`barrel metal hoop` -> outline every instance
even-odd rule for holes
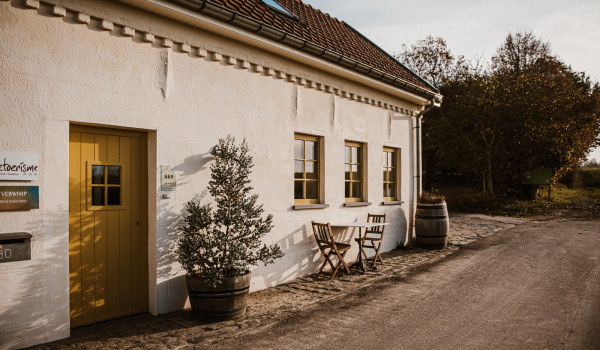
[[[429,220],[442,219],[447,219],[448,217],[444,215],[442,216],[431,216],[419,215],[415,215],[415,218],[418,219],[425,219]]]
[[[417,205],[417,209],[446,209],[446,206],[444,205],[429,206]]]
[[[214,292],[202,292],[188,291],[189,297],[197,299],[224,299],[231,298],[247,294],[249,290],[249,287],[243,289],[230,291]]]

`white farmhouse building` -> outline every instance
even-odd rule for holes
[[[255,165],[251,180],[266,213],[273,214],[275,227],[265,241],[280,244],[286,256],[267,267],[254,268],[251,290],[260,290],[316,271],[322,262],[309,222],[365,221],[368,213],[386,213],[389,222],[382,252],[410,239],[418,178],[417,114],[442,99],[437,90],[403,66],[347,24],[296,0],[1,0],[0,5],[0,153],[39,159],[38,174],[32,179],[0,178],[0,188],[31,186],[39,190],[39,209],[9,210],[0,204],[0,246],[9,239],[31,245],[31,258],[18,261],[0,260],[0,349],[13,349],[69,337],[70,328],[142,312],[158,315],[185,308],[187,297],[184,274],[175,256],[177,233],[187,200],[211,201],[205,189],[210,178],[211,148],[227,134],[248,141]],[[175,168],[176,190],[164,192],[160,175]],[[353,230],[337,231],[338,239],[353,243]],[[358,255],[354,247],[347,260]]]

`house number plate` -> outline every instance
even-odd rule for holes
[[[8,259],[12,258],[12,250],[7,248],[5,249],[4,250],[0,244],[0,260],[4,259],[4,258]]]
[[[170,165],[161,165],[161,191],[173,191],[176,189],[177,183],[175,171],[175,167]]]
[[[18,261],[31,260],[31,240],[32,236],[30,233],[20,232],[15,233],[0,233],[0,264]]]

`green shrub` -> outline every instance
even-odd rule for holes
[[[437,191],[431,192],[426,191],[422,192],[418,197],[418,202],[421,203],[426,203],[430,204],[439,203],[443,203],[445,200],[445,196],[441,194],[440,195]]]
[[[600,187],[600,169],[588,169],[584,170],[580,170],[580,174],[583,186],[588,187]]]
[[[262,218],[263,210],[262,205],[257,205],[258,194],[250,194],[253,188],[249,186],[253,158],[248,153],[248,147],[245,139],[240,146],[235,144],[235,139],[228,135],[227,139],[220,139],[218,144],[211,153],[216,159],[211,168],[211,180],[208,184],[209,192],[216,202],[216,210],[213,211],[210,205],[203,206],[195,202],[188,202],[187,209],[189,214],[184,219],[186,225],[180,228],[182,235],[178,247],[178,259],[182,266],[188,273],[200,276],[216,285],[221,279],[245,275],[251,265],[258,265],[259,260],[266,265],[283,256],[280,246],[276,244],[269,246],[262,244],[260,239],[272,229],[272,215]]]
[[[577,166],[576,168],[569,172],[564,175],[559,181],[559,182],[564,184],[569,188],[573,189],[576,188],[580,188],[584,186],[582,179],[581,169]]]

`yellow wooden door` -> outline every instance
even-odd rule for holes
[[[70,309],[71,327],[79,326],[148,311],[147,216],[147,168],[146,135],[140,132],[71,125],[70,140],[69,183],[69,257],[70,279]]]

